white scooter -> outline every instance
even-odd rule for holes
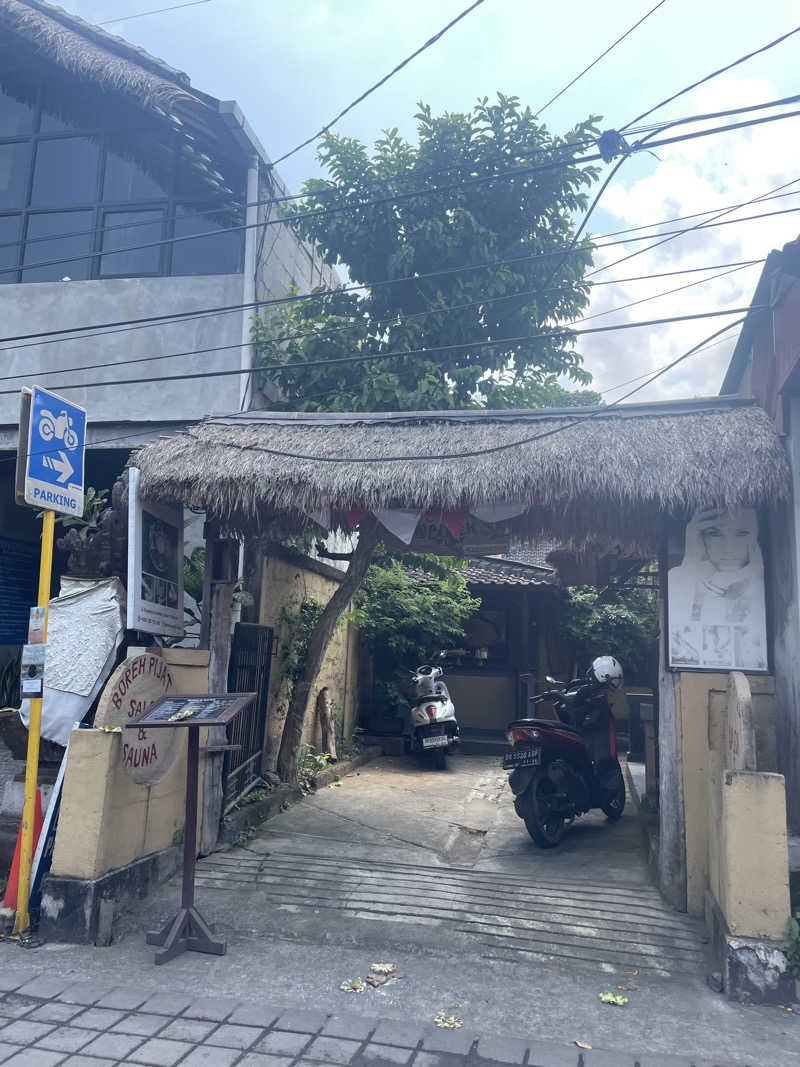
[[[454,705],[445,683],[441,680],[443,672],[440,666],[421,665],[413,674],[414,700],[410,710],[410,729],[406,739],[407,750],[411,752],[429,753],[432,757],[436,768],[442,770],[446,768],[446,754],[459,742],[459,728],[456,720]]]

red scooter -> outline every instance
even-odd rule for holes
[[[546,701],[553,704],[558,715],[558,721],[530,717],[514,721],[509,725],[507,737],[512,749],[504,755],[503,768],[511,771],[509,781],[514,797],[515,809],[535,843],[542,848],[553,848],[562,841],[567,826],[577,817],[594,808],[600,808],[612,822],[618,820],[624,812],[626,795],[624,779],[617,756],[614,718],[608,700],[608,690],[621,688],[623,683],[622,669],[616,658],[605,656],[594,661],[585,678],[572,681],[565,689],[545,692],[531,699],[533,706]]]

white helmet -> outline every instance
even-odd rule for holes
[[[624,682],[622,666],[617,659],[612,656],[600,656],[593,661],[588,674],[600,684],[605,685],[612,689],[618,690],[623,687]]]

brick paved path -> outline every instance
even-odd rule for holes
[[[310,1011],[294,1011],[262,1004],[249,1004],[228,998],[194,997],[171,991],[159,993],[86,981],[76,982],[9,968],[0,975],[0,1063],[5,1067],[108,1067],[118,1064],[194,1067],[366,1067],[486,1067],[518,1064],[527,1067],[735,1067],[730,1062],[685,1059],[678,1057],[580,1049],[512,1037],[483,1037],[465,1028],[451,1032],[427,1025],[342,1014],[334,1016]]]

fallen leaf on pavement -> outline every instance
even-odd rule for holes
[[[342,991],[352,993],[361,993],[367,988],[365,983],[362,979],[358,978],[356,979],[346,980],[341,983],[340,988]]]
[[[463,1021],[460,1017],[454,1014],[448,1014],[444,1011],[440,1011],[433,1019],[437,1027],[441,1028],[454,1030],[462,1027]]]
[[[371,971],[376,974],[389,974],[397,971],[398,966],[397,963],[372,963],[370,967]]]
[[[576,1040],[574,1043],[579,1048],[587,1050],[591,1050],[592,1046],[588,1043]]]
[[[598,994],[600,1000],[604,1003],[616,1006],[625,1006],[628,1002],[628,998],[620,994],[609,991],[605,991]]]
[[[394,982],[405,977],[400,971],[391,974],[383,975],[369,974],[365,981],[372,986],[377,988]]]

